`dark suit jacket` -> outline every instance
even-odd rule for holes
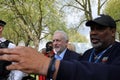
[[[63,60],[69,60],[74,59],[78,60],[80,55],[80,54],[77,53],[68,49],[67,49],[63,58]]]

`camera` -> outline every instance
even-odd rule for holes
[[[0,48],[7,48],[6,44],[3,42],[0,43]]]

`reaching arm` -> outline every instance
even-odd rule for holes
[[[86,61],[78,61],[74,60],[68,61],[62,61],[56,60],[55,63],[55,69],[56,69],[53,75],[53,78],[57,80],[89,80],[120,80],[120,75],[119,77],[120,69],[120,58],[117,54],[118,57],[113,60],[111,64],[105,64],[97,63],[99,64],[90,63]],[[15,64],[12,64],[8,66],[7,67],[8,70],[18,70],[22,71],[26,73],[32,73],[44,75],[47,75],[48,70],[51,59],[47,57],[42,54],[38,53],[37,50],[34,49],[29,47],[15,47],[17,48],[9,49],[0,49],[0,55],[1,53],[0,60],[5,60],[15,62]]]
[[[18,70],[22,71],[26,73],[32,73],[44,75],[47,75],[48,68],[50,63],[51,59],[47,57],[42,54],[41,54],[36,50],[32,48],[28,47],[15,47],[17,48],[7,49],[0,49],[0,54],[5,54],[1,56],[0,55],[0,60],[5,60],[15,62],[15,63],[10,65],[6,67],[8,70]],[[54,74],[54,78],[56,77],[60,61],[56,61],[55,64],[56,69]]]

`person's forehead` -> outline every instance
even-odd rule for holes
[[[55,35],[54,33],[53,39],[63,39],[64,36],[62,34],[56,33]]]
[[[89,27],[91,28],[95,28],[102,29],[106,29],[110,27],[106,26],[105,26],[97,24],[94,24]]]

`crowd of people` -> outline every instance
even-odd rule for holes
[[[0,49],[0,54],[3,54],[0,56],[0,60],[11,61],[9,62],[14,62],[14,64],[7,65],[6,68],[8,70],[18,70],[28,74],[32,74],[31,73],[42,75],[46,77],[46,80],[119,80],[120,78],[119,74],[120,72],[120,42],[115,41],[116,27],[116,23],[114,19],[111,16],[102,14],[95,18],[95,19],[87,21],[85,25],[90,28],[90,40],[93,47],[85,51],[85,52],[82,56],[80,55],[74,51],[68,49],[67,46],[69,42],[69,39],[67,35],[64,31],[55,31],[52,40],[52,45],[53,47],[48,49],[54,50],[53,51],[54,53],[52,57],[47,55],[47,56],[43,54],[40,54],[37,50],[30,47],[26,47],[18,46],[14,48],[8,48]],[[45,52],[47,50],[46,48]]]

